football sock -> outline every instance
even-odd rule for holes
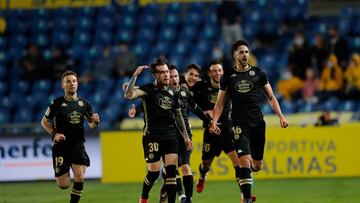
[[[82,194],[83,190],[83,182],[74,182],[73,187],[71,192],[71,196],[70,203],[78,203]]]
[[[179,172],[177,169],[176,174],[176,189],[178,196],[182,195],[184,193],[183,191],[181,178],[179,174]]]
[[[183,181],[185,192],[186,199],[189,201],[189,199],[190,201],[193,195],[193,186],[194,184],[193,175],[186,175],[188,176],[183,176]]]
[[[205,168],[201,163],[199,166],[199,170],[201,178],[204,179],[205,179],[206,175],[209,170],[209,168],[205,169]]]
[[[174,165],[169,165],[165,167],[166,171],[166,175],[165,186],[167,191],[168,199],[168,203],[175,203],[176,199],[176,166]]]
[[[244,199],[250,199],[251,197],[251,190],[253,179],[252,181],[251,173],[251,169],[249,168],[240,168],[239,173],[239,178],[238,182],[240,186],[242,193],[244,197]]]
[[[157,179],[160,173],[159,171],[153,172],[149,171],[145,177],[143,184],[142,192],[141,197],[144,199],[148,199],[149,195],[149,193],[154,183]]]

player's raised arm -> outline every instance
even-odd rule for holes
[[[285,128],[289,125],[288,124],[285,118],[282,113],[280,106],[275,96],[274,96],[272,88],[270,84],[269,83],[264,86],[264,90],[265,96],[266,96],[268,101],[272,108],[279,118],[280,122],[280,126],[284,128]]]
[[[125,91],[124,98],[129,99],[135,99],[139,97],[144,95],[145,93],[145,92],[137,88],[135,88],[135,84],[138,76],[140,75],[143,70],[149,68],[149,66],[144,65],[137,67],[137,68],[134,73],[128,85],[128,86]]]

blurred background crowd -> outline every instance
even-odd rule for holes
[[[352,120],[359,120],[360,104],[360,2],[348,0],[289,0],[185,1],[188,3],[166,3],[146,1],[119,1],[111,0],[106,6],[73,8],[67,7],[52,9],[41,8],[35,9],[0,9],[0,133],[41,132],[39,122],[51,100],[63,94],[59,78],[62,72],[69,69],[74,70],[80,75],[79,95],[90,100],[95,111],[100,113],[102,121],[101,130],[119,129],[119,124],[127,115],[128,110],[133,102],[126,101],[123,97],[122,85],[129,80],[133,71],[138,65],[149,64],[156,56],[165,55],[171,64],[176,64],[180,71],[184,71],[187,64],[194,63],[200,65],[204,71],[212,60],[221,60],[224,64],[225,69],[231,67],[232,61],[230,54],[231,43],[239,39],[245,39],[250,42],[252,54],[250,64],[258,66],[266,71],[285,114],[324,111],[346,111],[353,112]],[[148,71],[138,79],[139,86],[152,81],[152,76]],[[267,114],[273,113],[271,108],[264,104],[263,111]],[[201,75],[206,78],[205,70]]]

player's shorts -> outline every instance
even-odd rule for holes
[[[158,138],[155,138],[147,136],[143,136],[142,142],[143,144],[144,157],[147,163],[153,163],[159,161],[161,157],[165,156],[167,154],[171,154],[173,153],[178,154],[179,152],[179,142],[177,138],[176,137],[163,140],[159,140]]]
[[[72,164],[82,165],[86,166],[90,166],[90,160],[88,155],[86,152],[84,144],[69,145],[66,143],[58,143],[53,145],[52,150],[53,166],[55,174],[55,177],[58,177],[67,173],[68,173]]]
[[[186,164],[190,165],[190,158],[192,151],[186,149],[186,145],[181,135],[179,135],[180,151],[178,155],[178,166],[182,166],[182,165]],[[190,140],[192,138],[192,134],[189,134]],[[189,133],[189,131],[187,132]]]
[[[203,142],[202,151],[202,160],[209,160],[216,156],[219,156],[223,150],[226,153],[228,153],[236,149],[235,148],[232,138],[232,135],[230,127],[230,123],[223,123],[218,126],[221,130],[221,134],[219,135],[210,134],[208,126],[204,130]]]
[[[265,142],[265,134],[266,124],[264,120],[263,120],[258,121],[246,122],[241,122],[233,123],[233,133],[236,148],[238,156],[248,155],[251,154],[252,158],[255,160],[262,160],[263,158]]]

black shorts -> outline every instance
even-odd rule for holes
[[[221,130],[221,134],[220,135],[216,135],[209,133],[209,128],[207,127],[205,128],[204,133],[203,139],[202,154],[202,160],[209,160],[215,157],[220,155],[223,150],[226,154],[236,149],[233,142],[232,135],[230,127],[230,123],[223,123],[218,126]]]
[[[149,163],[153,163],[159,161],[161,157],[166,156],[164,155],[174,153],[178,154],[179,152],[179,142],[177,138],[176,137],[163,140],[160,140],[157,138],[147,136],[143,136],[142,142],[143,144],[144,157],[146,162]]]
[[[58,177],[67,173],[68,173],[72,164],[76,164],[81,165],[90,166],[90,161],[89,157],[86,152],[84,144],[69,145],[66,143],[58,143],[53,145],[52,150],[53,166],[55,174],[55,177]]]
[[[182,166],[182,165],[186,164],[190,165],[190,158],[192,151],[186,149],[186,145],[182,136],[180,135],[179,134],[180,151],[178,157],[178,166]],[[192,138],[192,134],[189,134],[190,139]]]
[[[263,158],[265,142],[265,136],[266,124],[264,120],[259,120],[261,121],[245,122],[238,122],[233,124],[233,129],[235,145],[237,152],[239,157],[244,155],[248,155],[251,154],[252,158],[255,160],[262,160]]]

